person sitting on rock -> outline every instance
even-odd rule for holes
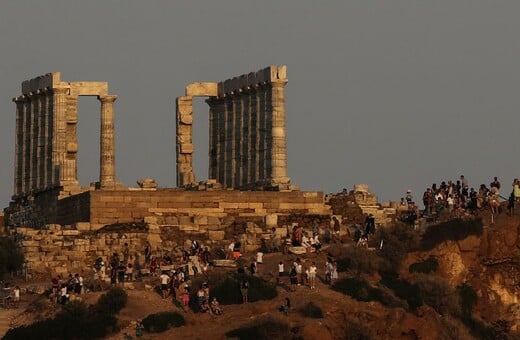
[[[211,303],[211,310],[214,315],[221,315],[223,314],[223,310],[222,310],[218,301],[216,297],[214,297]]]

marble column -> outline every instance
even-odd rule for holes
[[[270,148],[270,155],[272,172],[270,178],[277,183],[288,183],[289,180],[287,176],[287,149],[285,132],[286,130],[286,122],[285,99],[284,89],[287,82],[287,80],[273,80],[270,85],[271,89],[270,94],[271,95],[272,111],[271,127],[272,144]]]
[[[194,149],[192,139],[193,109],[193,98],[190,96],[181,96],[176,99],[176,128],[177,136],[176,145],[177,167],[177,186],[181,187],[195,184],[195,175],[193,169],[193,155]]]
[[[53,118],[53,130],[54,130],[52,159],[53,185],[61,185],[65,179],[66,143],[66,113],[67,109],[66,104],[66,97],[69,92],[69,88],[65,87],[57,87],[52,89],[53,93],[52,104],[54,113]]]
[[[243,120],[242,99],[241,90],[237,89],[233,97],[234,107],[234,113],[233,130],[234,134],[233,139],[233,166],[232,187],[237,188],[241,186],[242,162],[241,144],[243,141]]]
[[[258,164],[259,156],[258,158],[259,139],[258,112],[258,104],[257,85],[253,85],[250,90],[249,101],[250,129],[250,136],[249,147],[250,151],[249,162],[249,183],[252,184],[258,181],[259,163]]]
[[[53,136],[54,132],[53,128],[52,99],[52,94],[50,93],[50,89],[46,89],[45,104],[44,112],[46,125],[45,126],[45,137],[44,156],[45,160],[44,171],[45,177],[44,184],[46,188],[52,187],[54,183],[53,184],[52,169],[52,158]]]
[[[25,137],[24,133],[25,105],[25,100],[24,96],[13,98],[13,100],[16,104],[16,126],[15,147],[15,151],[14,192],[14,196],[17,196],[23,193],[24,167],[24,157],[23,157]]]
[[[98,97],[101,103],[101,120],[100,143],[100,176],[99,180],[101,188],[114,188],[116,183],[115,174],[115,137],[113,104],[118,97],[114,95],[103,95]]]
[[[40,89],[38,92],[38,114],[37,121],[38,119],[37,138],[37,184],[36,186],[39,191],[45,189],[45,176],[44,172],[45,164],[45,159],[44,150],[46,142],[45,137],[45,129],[46,125],[45,116],[45,105],[46,95],[44,89]]]
[[[23,138],[24,142],[23,151],[23,193],[28,194],[30,190],[31,163],[31,135],[32,113],[32,104],[30,96],[26,94],[25,99],[26,99],[24,107],[24,117]]]
[[[266,157],[267,130],[266,124],[267,122],[267,115],[266,108],[267,104],[266,99],[266,93],[265,84],[260,84],[257,88],[257,92],[258,109],[257,113],[258,121],[258,128],[257,132],[258,138],[258,142],[256,150],[258,159],[258,180],[265,180],[268,175]]]

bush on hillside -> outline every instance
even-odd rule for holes
[[[457,288],[457,293],[459,294],[460,302],[461,313],[463,317],[472,317],[472,310],[473,306],[477,301],[478,297],[474,289],[469,285],[465,283],[461,283]]]
[[[438,271],[439,263],[435,256],[429,256],[429,258],[423,261],[414,263],[409,266],[409,272],[412,273],[422,273],[426,274]]]
[[[291,339],[292,337],[291,331],[287,323],[270,317],[266,318],[260,319],[248,325],[228,332],[225,336],[232,338],[237,338],[240,340],[248,340],[252,339],[259,340],[286,339]]]
[[[24,262],[24,256],[21,250],[11,237],[3,236],[0,239],[0,280],[3,279],[4,275],[18,270],[22,269]]]
[[[480,218],[467,220],[459,219],[455,219],[428,227],[422,238],[420,245],[422,250],[430,250],[434,248],[438,245],[446,241],[457,241],[462,240],[471,235],[481,236],[483,231],[483,224]]]
[[[460,314],[460,303],[459,296],[450,286],[447,281],[438,276],[422,274],[417,274],[410,280],[419,287],[423,302],[436,310],[439,314],[443,315],[450,314],[455,316]]]
[[[176,312],[158,312],[160,313],[151,314],[142,320],[143,325],[144,329],[148,332],[163,332],[173,327],[179,327],[187,324],[183,316]]]
[[[94,308],[100,314],[106,314],[110,315],[118,313],[121,309],[125,307],[128,299],[128,295],[125,290],[119,287],[112,288],[106,293],[100,296]]]
[[[38,339],[90,339],[105,338],[108,333],[115,330],[117,323],[117,318],[113,315],[118,312],[126,305],[127,295],[125,291],[120,288],[114,288],[100,297],[96,304],[90,307],[85,302],[76,300],[63,305],[62,309],[54,318],[42,320],[26,326],[22,326],[9,330],[3,339],[21,339],[25,340]]]
[[[261,278],[241,273],[233,273],[233,274],[225,276],[215,282],[211,282],[211,296],[215,296],[222,305],[242,304],[242,297],[240,289],[240,285],[243,280],[249,281],[248,298],[249,303],[264,300],[270,300],[276,297],[277,295],[276,287]],[[189,301],[196,301],[196,288],[192,294]]]
[[[369,340],[373,338],[372,335],[368,329],[360,324],[360,323],[353,320],[347,320],[346,325],[346,327],[344,337],[345,340]]]
[[[311,301],[306,304],[299,309],[299,311],[303,316],[311,318],[323,318],[323,313],[322,309]]]
[[[357,300],[366,302],[371,301],[381,301],[382,294],[380,290],[372,287],[368,282],[362,279],[356,278],[345,278],[337,280],[333,285],[332,289],[342,293],[348,295]]]
[[[62,310],[53,318],[39,321],[30,325],[15,328],[8,331],[3,339],[22,339],[27,340],[38,339],[93,339],[106,337],[109,331],[114,330],[117,320],[113,315],[101,315],[94,313],[83,301],[73,301],[63,306]]]
[[[382,279],[380,283],[384,285],[390,289],[401,299],[405,300],[410,308],[413,310],[423,305],[423,300],[421,296],[421,292],[419,287],[417,284],[413,284],[405,280],[400,279],[395,275],[390,274],[386,274]]]
[[[378,233],[375,238],[375,239],[379,245],[383,241],[383,248],[377,252],[379,256],[389,263],[390,271],[399,272],[400,267],[402,260],[406,257],[407,253],[418,249],[420,238],[419,234],[405,225],[395,225],[392,227],[387,229],[380,228]]]
[[[349,271],[354,274],[359,275],[364,273],[367,274],[372,274],[381,271],[386,271],[389,267],[388,261],[382,258],[375,253],[364,248],[356,247],[350,247],[346,248],[343,248],[336,260],[338,267],[338,271],[341,272]]]

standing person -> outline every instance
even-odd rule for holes
[[[333,237],[334,243],[340,241],[340,223],[336,216],[334,216],[332,217],[333,223],[333,233],[334,231]]]
[[[244,279],[241,283],[241,284],[240,288],[243,301],[244,304],[248,303],[248,295],[249,283],[248,281]]]
[[[329,258],[328,258],[325,265],[325,282],[329,284],[331,283],[332,269],[332,260]]]
[[[303,268],[301,262],[301,261],[298,257],[296,260],[296,267],[295,265],[298,281],[298,286],[300,286],[303,282]]]
[[[310,289],[315,289],[315,283],[317,268],[314,261],[311,265],[309,268],[309,272],[308,275],[309,279]]]
[[[285,273],[284,269],[284,265],[282,261],[280,261],[278,265],[278,283],[280,283],[281,279],[284,275]]]
[[[20,293],[21,291],[19,286],[17,284],[13,290],[13,303],[14,307],[18,307],[18,305],[20,301]]]
[[[405,199],[408,205],[411,205],[413,201],[413,197],[410,189],[409,188],[406,192],[406,194]]]
[[[509,215],[512,216],[513,216],[514,212],[514,207],[516,199],[513,191],[510,195],[508,201],[508,207]]]
[[[165,271],[163,271],[159,278],[160,278],[161,286],[161,290],[163,299],[167,299],[168,285],[170,281],[170,278]]]
[[[147,242],[144,250],[145,266],[145,267],[149,265],[151,260],[151,244],[148,242]]]
[[[298,281],[297,274],[295,265],[294,264],[291,268],[289,275],[291,286],[291,290],[294,291],[296,290],[296,285],[297,287]]]
[[[515,178],[513,182],[513,190],[515,198],[515,199],[517,202],[520,201],[520,180],[517,178]]]
[[[123,251],[123,262],[126,266],[128,264],[130,251],[129,252],[129,247],[128,243],[124,243],[124,247],[122,253]]]
[[[334,281],[334,280],[338,279],[337,263],[335,261],[332,263],[331,280],[330,284],[333,285]]]

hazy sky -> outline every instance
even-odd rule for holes
[[[490,182],[493,176],[499,176],[508,192],[513,178],[520,177],[520,153],[518,149],[520,97],[520,1],[443,0],[429,1],[408,0],[266,1],[63,0],[57,1],[0,0],[0,153],[0,204],[6,206],[13,192],[15,106],[11,99],[20,94],[21,81],[50,72],[61,71],[64,81],[108,81],[110,92],[119,96],[116,102],[116,170],[118,180],[133,187],[137,178],[154,177],[161,186],[175,186],[175,98],[183,94],[186,84],[197,81],[217,81],[272,65],[287,64],[289,82],[286,88],[288,159],[288,173],[294,183],[303,189],[336,192],[359,183],[367,183],[380,200],[398,200],[409,187],[419,197],[426,186],[444,179],[456,179],[464,173],[472,186]],[[94,97],[82,97],[79,106],[79,179],[85,185],[99,179],[99,104]],[[195,169],[198,180],[207,179],[208,108],[200,98],[195,107]]]

